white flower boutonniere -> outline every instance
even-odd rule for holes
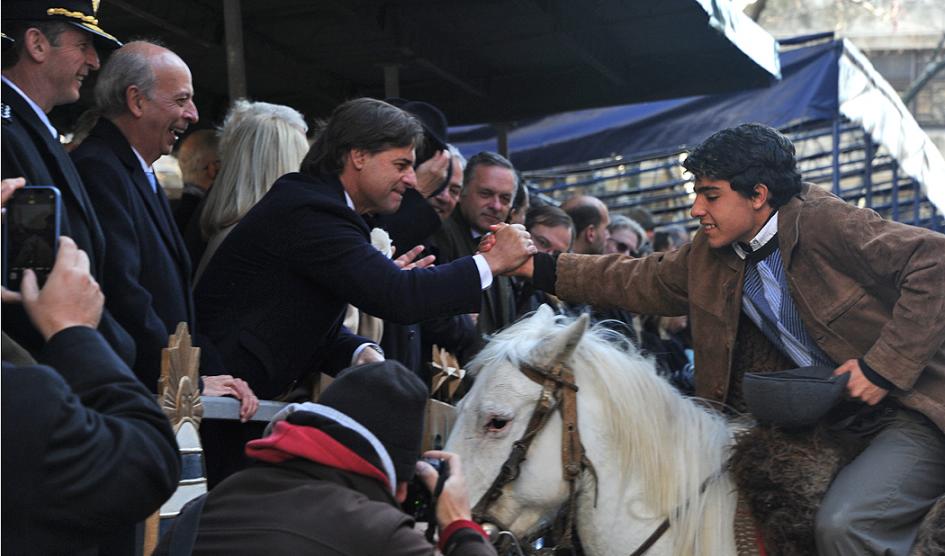
[[[393,254],[393,244],[389,235],[386,231],[380,228],[373,228],[370,234],[371,244],[382,253],[389,258],[391,258]]]

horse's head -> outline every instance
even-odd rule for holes
[[[731,436],[725,418],[682,396],[656,374],[653,363],[624,341],[625,350],[615,344],[613,335],[596,326],[589,330],[586,316],[572,322],[544,308],[498,334],[468,366],[477,378],[473,387],[459,406],[459,415],[445,448],[461,456],[471,502],[477,503],[489,489],[512,451],[512,445],[523,437],[543,388],[520,369],[528,367],[549,370],[557,363],[565,363],[572,371],[579,390],[576,395],[579,437],[596,474],[584,469],[576,482],[576,525],[586,554],[613,554],[640,545],[667,516],[676,515],[671,532],[656,552],[674,554],[734,554],[731,522],[734,510],[731,482],[718,473],[723,469]],[[490,506],[487,515],[521,539],[551,522],[570,494],[562,467],[562,417],[555,411],[531,444],[517,478],[503,486],[501,495]]]
[[[468,367],[476,374],[476,384],[460,404],[460,414],[445,449],[456,452],[461,456],[471,501],[475,503],[480,499],[498,475],[501,467],[509,456],[513,443],[523,436],[543,388],[520,371],[522,364],[545,370],[556,363],[569,363],[575,349],[587,330],[588,318],[584,316],[567,325],[559,324],[550,310],[544,306],[534,315],[498,334]],[[560,448],[562,420],[556,411],[531,444],[518,477],[503,488],[503,494],[489,509],[490,516],[521,538],[538,526],[553,519],[557,510],[568,497],[567,483],[563,480]]]

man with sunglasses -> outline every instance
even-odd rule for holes
[[[633,257],[640,257],[640,250],[646,240],[646,235],[644,229],[635,220],[623,215],[615,215],[608,226],[609,237],[606,242],[605,249],[605,254],[619,253]]]

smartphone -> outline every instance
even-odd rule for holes
[[[60,231],[61,211],[61,194],[55,186],[26,186],[16,191],[7,204],[3,218],[3,253],[2,268],[3,286],[11,290],[19,291],[24,269],[30,268],[36,273],[40,286],[44,283],[54,264]]]

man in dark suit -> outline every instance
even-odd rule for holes
[[[22,305],[47,343],[38,356],[41,364],[18,366],[2,361],[2,547],[6,554],[134,554],[135,524],[154,512],[175,490],[180,472],[177,445],[169,423],[153,397],[95,330],[104,305],[100,288],[89,272],[89,258],[67,237],[61,237],[55,265],[41,291],[31,270],[25,272],[21,290]]]
[[[137,348],[134,370],[145,385],[156,392],[160,372],[161,350],[178,323],[187,321],[201,348],[201,370],[221,370],[213,355],[213,350],[196,331],[190,279],[190,261],[169,207],[168,199],[155,178],[152,165],[160,156],[170,153],[179,136],[198,119],[190,72],[186,64],[173,52],[153,44],[140,41],[130,43],[115,52],[100,75],[96,87],[96,104],[103,117],[72,156],[103,226],[109,255],[106,260],[103,287],[109,308],[115,317],[134,338]],[[235,396],[243,401],[243,418],[255,403],[251,392],[244,382],[227,375],[204,380],[205,394]]]
[[[265,398],[282,393],[295,381],[316,370],[334,373],[350,365],[379,359],[374,345],[343,330],[342,319],[349,302],[371,315],[395,322],[410,323],[438,316],[479,311],[480,291],[491,284],[493,276],[535,250],[523,227],[504,226],[495,233],[502,252],[467,257],[433,268],[402,270],[369,243],[369,230],[362,215],[397,211],[406,190],[415,186],[414,149],[423,132],[414,117],[386,103],[370,99],[359,99],[340,104],[302,163],[300,173],[284,175],[234,229],[220,247],[196,289],[198,325],[213,339],[229,371],[245,379]]]
[[[109,253],[103,285],[109,309],[134,338],[138,348],[134,369],[146,386],[155,390],[160,372],[160,354],[171,332],[179,322],[193,323],[193,308],[189,290],[190,263],[173,220],[166,196],[158,185],[151,166],[161,155],[169,153],[177,139],[198,117],[192,98],[191,77],[186,65],[173,53],[152,45],[138,42],[128,44],[114,54],[107,68],[100,74],[96,89],[96,102],[103,116],[84,142],[71,155],[85,183],[103,227]],[[152,88],[139,85],[148,81],[150,76]]]
[[[431,240],[436,250],[439,262],[446,262],[475,253],[481,237],[490,231],[490,227],[507,221],[520,182],[511,162],[496,153],[483,152],[474,156],[468,161],[464,173],[463,187],[458,206]],[[515,317],[515,301],[510,277],[496,276],[496,286],[482,293],[482,304],[477,323],[480,334],[490,334],[512,323]]]
[[[448,125],[445,115],[434,105],[421,101],[409,101],[395,97],[384,100],[415,117],[423,129],[423,143],[417,146],[414,166],[416,175],[416,186],[406,190],[398,210],[391,214],[369,214],[364,217],[370,228],[379,227],[388,231],[399,255],[423,243],[441,227],[441,218],[430,202],[446,189],[453,170],[452,157],[446,140]]]
[[[430,319],[418,324],[400,325],[386,321],[380,343],[387,358],[397,360],[429,382],[429,369],[427,364],[431,361],[432,346],[436,345],[456,355],[461,363],[465,363],[481,348],[482,342],[473,320],[469,315],[455,315]],[[461,153],[452,146],[448,145],[444,149],[450,152],[448,178],[440,191],[422,200],[425,210],[436,216],[438,223],[447,219],[456,205],[462,186],[463,172],[466,162]],[[390,223],[386,219],[375,218],[373,223],[390,232],[396,247],[398,235],[386,226]],[[437,136],[430,132],[428,125],[424,124],[424,140],[437,145]],[[418,184],[425,165],[435,162],[432,158],[424,163],[416,165]],[[423,123],[422,112],[416,113],[409,111],[410,105],[401,108],[415,116]],[[404,201],[396,214],[404,213],[409,197],[405,195]],[[428,229],[429,235],[421,243],[429,243],[435,229]],[[417,219],[421,228],[423,219]]]
[[[89,257],[93,276],[101,280],[104,272],[105,242],[101,227],[79,175],[59,140],[59,133],[51,124],[46,114],[56,106],[76,102],[83,79],[99,68],[98,48],[116,48],[121,42],[99,29],[91,2],[70,1],[57,3],[60,11],[48,11],[46,3],[19,1],[4,3],[3,16],[4,43],[2,79],[2,178],[23,177],[29,185],[54,185],[60,190],[62,206],[61,233],[72,238]],[[42,348],[43,342],[19,306],[6,306],[4,310],[3,330],[33,354]],[[98,328],[112,348],[129,364],[134,360],[134,341],[106,310]]]

